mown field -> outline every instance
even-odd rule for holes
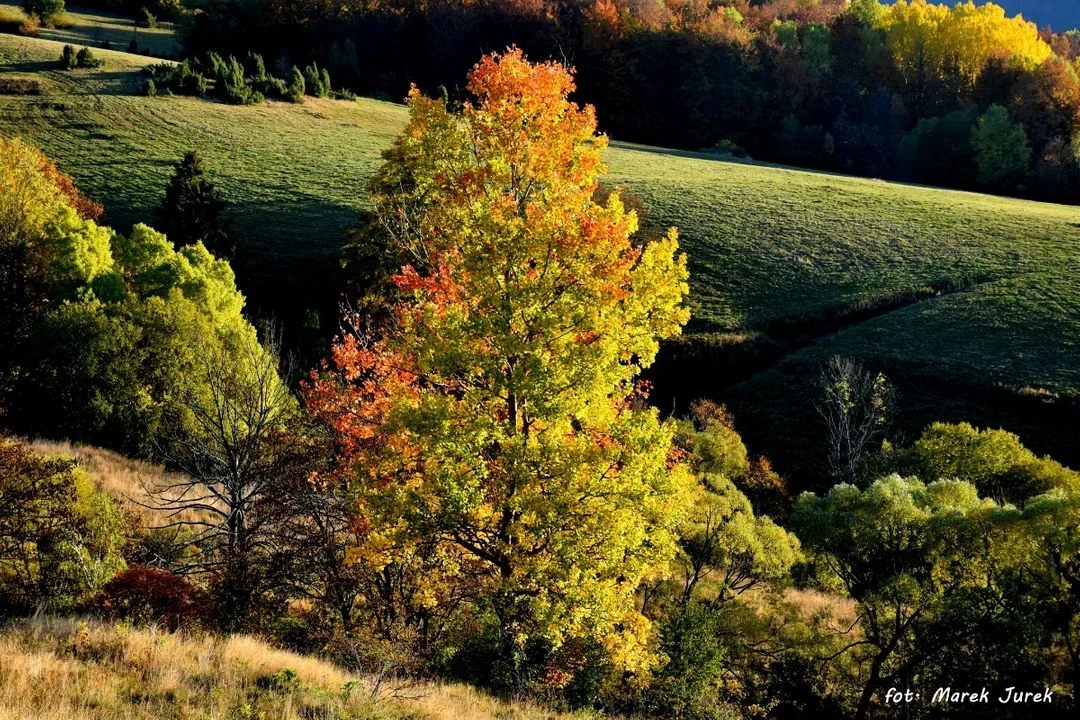
[[[899,426],[910,432],[931,419],[967,420],[1017,429],[1031,447],[1078,463],[1069,423],[1080,422],[1074,399],[1080,383],[1080,209],[722,160],[703,155],[616,144],[607,153],[612,182],[626,187],[645,202],[649,223],[678,226],[691,263],[694,317],[688,329],[696,344],[691,363],[670,355],[657,382],[658,403],[681,408],[695,396],[709,394],[734,404],[750,442],[789,469],[804,461],[817,432],[810,400],[815,365],[832,352],[856,356],[889,373],[901,390]],[[366,201],[364,185],[406,117],[402,106],[365,99],[354,102],[309,99],[303,106],[272,102],[248,108],[183,97],[140,98],[140,67],[149,59],[100,50],[105,66],[96,70],[61,71],[55,66],[61,43],[0,35],[0,74],[41,78],[46,88],[40,96],[0,96],[0,128],[39,144],[91,196],[105,204],[108,222],[122,229],[139,220],[151,220],[174,162],[185,150],[198,149],[230,202],[242,283],[257,308],[282,312],[274,303],[318,303],[337,290],[337,247]]]

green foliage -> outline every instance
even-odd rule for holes
[[[848,657],[860,667],[859,698],[853,717],[866,718],[881,701],[880,690],[896,684],[899,678],[929,671],[931,663],[947,663],[947,656],[939,655],[945,648],[983,641],[982,633],[995,628],[1006,608],[991,601],[1001,591],[994,583],[989,552],[995,530],[993,520],[1001,510],[994,502],[980,498],[974,485],[953,480],[928,484],[895,476],[879,480],[864,491],[849,485],[838,485],[821,498],[807,493],[798,500],[792,524],[805,549],[827,566],[859,605],[861,640],[847,645]]]
[[[1024,509],[1021,515],[1010,518],[1007,527],[1008,535],[1004,548],[1005,560],[1015,582],[1015,591],[1029,596],[1041,623],[1045,625],[1048,636],[1044,643],[1055,647],[1069,659],[1074,700],[1080,692],[1080,581],[1080,493],[1057,490],[1032,500]]]
[[[71,45],[65,45],[62,50],[60,61],[60,66],[62,69],[89,68],[96,68],[103,65],[103,61],[95,57],[89,47],[82,47],[77,53]]]
[[[1004,191],[1014,190],[1025,181],[1032,154],[1031,148],[1023,125],[1011,119],[1006,108],[995,104],[981,116],[972,132],[971,145],[975,152],[978,169],[978,182],[985,187]]]
[[[95,57],[89,47],[84,47],[79,50],[76,56],[76,63],[79,68],[95,68],[103,65],[103,61]]]
[[[680,562],[684,579],[683,606],[702,598],[718,606],[759,584],[780,581],[787,577],[792,567],[800,558],[799,541],[767,517],[756,517],[749,501],[727,477],[706,474],[699,477],[700,488],[680,534]]]
[[[797,21],[784,21],[776,20],[773,25],[773,32],[781,46],[788,49],[798,50],[800,46]]]
[[[156,84],[152,78],[148,78],[144,81],[143,90],[143,95],[149,97],[156,97],[157,93],[157,89]]]
[[[897,151],[901,177],[920,182],[956,187],[970,185],[975,176],[972,145],[974,119],[968,112],[956,111],[940,118],[928,118],[920,120],[914,129],[905,135]]]
[[[225,100],[230,103],[243,105],[261,103],[264,99],[263,94],[253,88],[252,84],[245,76],[244,66],[234,57],[230,55],[227,61],[223,61],[215,56],[216,62],[212,68],[216,81],[216,92]]]
[[[69,610],[79,601],[88,597],[126,566],[123,555],[129,539],[129,520],[120,507],[68,458],[39,456],[24,442],[0,437],[0,496],[4,499],[5,511],[0,519],[0,613],[33,610],[35,605],[44,604],[54,611]]]
[[[180,248],[200,241],[216,254],[228,258],[232,251],[222,214],[228,205],[219,191],[207,177],[203,162],[196,152],[189,150],[175,166],[175,171],[166,188],[164,199],[158,211],[159,224],[164,233]],[[235,70],[239,67],[233,58],[228,66]]]
[[[74,461],[62,458],[41,458],[25,443],[0,437],[0,495],[4,502],[4,510],[0,515],[0,613],[29,610],[39,603],[63,604],[71,602],[71,590],[66,581],[68,577],[59,570],[65,559],[65,548],[77,538],[82,528],[75,506]]]
[[[249,52],[244,65],[244,69],[248,77],[254,81],[262,81],[267,75],[264,61],[262,56],[258,54]]]
[[[60,67],[63,69],[73,69],[77,67],[76,50],[70,45],[64,45],[60,60]]]
[[[194,361],[208,353],[222,353],[241,375],[248,368],[240,361],[257,342],[254,331],[241,314],[244,303],[227,262],[213,257],[201,242],[176,250],[166,237],[140,223],[126,237],[78,216],[55,187],[43,178],[42,158],[21,144],[5,142],[3,159],[13,161],[10,168],[0,164],[0,181],[20,191],[0,208],[0,223],[9,228],[12,258],[23,259],[9,268],[40,284],[40,296],[13,299],[3,312],[4,327],[21,328],[4,359],[5,401],[17,426],[27,432],[90,439],[137,452],[146,452],[163,415],[169,412],[178,388],[187,387]],[[197,198],[212,197],[213,189],[200,185],[197,171],[192,182],[206,192]],[[197,157],[187,167],[198,171]]]
[[[39,18],[42,24],[49,25],[63,14],[65,8],[65,4],[64,0],[23,0],[23,7],[27,14]]]
[[[823,23],[809,23],[802,30],[801,44],[803,57],[808,67],[812,72],[821,73],[825,71],[831,60],[831,35],[829,27]]]
[[[305,68],[303,76],[307,94],[320,98],[328,97],[331,91],[330,81],[328,72],[324,69],[320,70],[315,62]]]
[[[79,594],[85,598],[102,588],[106,583],[126,568],[125,553],[130,544],[133,527],[132,520],[111,495],[95,485],[93,480],[85,471],[75,470],[76,495],[75,500],[75,510],[81,519],[81,531],[70,547],[69,572],[75,576]]]
[[[721,679],[733,664],[733,656],[739,652],[735,635],[737,627],[733,621],[736,611],[727,607],[704,604],[692,604],[673,613],[666,618],[661,629],[660,649],[669,660],[663,669],[651,694],[652,701],[665,716],[693,720],[736,720],[743,717],[738,708],[722,702],[718,690]]]
[[[295,103],[303,103],[306,90],[306,82],[303,74],[298,67],[294,66],[291,71],[291,74],[287,90],[287,95],[290,100]]]
[[[895,451],[887,461],[899,471],[932,480],[954,479],[974,485],[982,496],[991,497],[1001,503],[1023,503],[1033,497],[1055,490],[1080,491],[1080,473],[1069,469],[1049,458],[1040,458],[1022,445],[1018,436],[1000,429],[979,430],[966,423],[956,424],[935,423],[926,429],[918,440],[907,450]]]
[[[200,97],[206,95],[208,84],[206,76],[194,67],[188,59],[178,64],[165,63],[153,65],[147,65],[143,67],[143,72],[149,79],[177,94],[196,96]]]
[[[885,13],[885,8],[880,0],[851,0],[847,11],[858,18],[866,27],[877,27],[881,22]]]
[[[732,419],[724,407],[701,401],[692,407],[693,419],[681,421],[678,426],[679,430],[676,440],[681,447],[689,452],[688,462],[694,471],[701,474],[720,475],[733,480],[743,479],[750,467],[746,446],[734,428]]]

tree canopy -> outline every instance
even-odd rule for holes
[[[572,75],[555,63],[530,64],[519,50],[485,57],[470,74],[469,89],[477,99],[454,115],[443,100],[410,93],[410,122],[373,183],[375,208],[388,234],[412,259],[393,279],[402,297],[392,308],[393,324],[382,337],[372,338],[357,327],[335,345],[332,362],[308,390],[308,403],[335,423],[347,453],[344,478],[358,489],[370,529],[364,551],[373,563],[401,562],[421,542],[435,540],[445,555],[443,596],[424,588],[419,602],[437,604],[463,590],[466,577],[475,578],[470,597],[497,617],[503,658],[511,659],[530,643],[545,642],[556,648],[569,638],[591,636],[610,646],[620,664],[632,670],[648,666],[647,620],[634,610],[634,595],[641,579],[664,572],[689,495],[689,477],[672,452],[673,428],[640,403],[634,375],[653,361],[660,340],[676,335],[687,318],[685,260],[678,252],[675,232],[643,248],[630,243],[637,221],[614,192],[603,206],[593,200],[607,138],[596,134],[595,113],[566,99],[573,88]]]

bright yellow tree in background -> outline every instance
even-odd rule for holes
[[[1008,18],[1003,8],[992,3],[977,6],[971,1],[960,3],[951,8],[943,4],[934,4],[921,0],[899,0],[886,9],[879,22],[879,28],[885,31],[899,70],[909,82],[930,77],[945,77],[947,72],[956,71],[966,83],[974,83],[988,59],[995,55],[1006,55],[1013,63],[1030,70],[1052,56],[1051,48],[1040,38],[1036,25],[1019,16]]]

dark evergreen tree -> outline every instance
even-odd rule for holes
[[[193,151],[189,151],[177,165],[166,189],[164,201],[158,211],[158,228],[178,247],[189,245],[201,240],[207,248],[218,257],[231,258],[234,247],[228,236],[227,227],[222,215],[227,205],[220,192],[207,177],[201,158]]]

